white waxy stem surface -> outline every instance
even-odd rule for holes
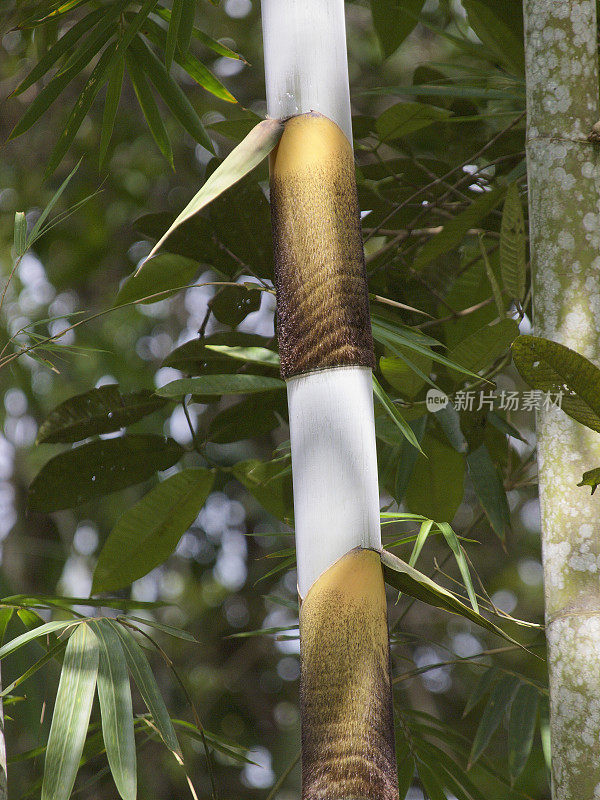
[[[380,550],[381,546],[377,468],[371,369],[366,367],[339,367],[292,377],[287,383],[293,470],[294,503],[299,595],[304,598],[313,582],[332,564],[350,550],[358,546]]]
[[[274,118],[283,118],[311,111],[318,111],[336,122],[352,143],[352,137],[344,9],[344,0],[262,0],[262,18],[268,115]]]

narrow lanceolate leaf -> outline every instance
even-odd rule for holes
[[[283,124],[278,120],[268,119],[259,123],[248,135],[229,155],[211,175],[200,190],[174,221],[170,227],[153,248],[149,256],[150,258],[157,251],[172,232],[184,222],[203,208],[246,175],[265,159],[280,139],[283,132]]]
[[[377,131],[381,138],[386,141],[400,139],[423,128],[446,119],[453,114],[449,110],[426,104],[411,102],[403,102],[395,105],[385,111],[376,122]]]
[[[80,160],[61,184],[59,188],[54,194],[43,210],[32,229],[29,237],[28,246],[31,247],[35,240],[40,236],[43,231],[43,227],[50,213],[62,195],[77,171],[82,160]]]
[[[498,681],[491,690],[489,700],[484,710],[474,738],[469,758],[469,766],[474,764],[487,746],[492,736],[498,727],[508,707],[512,701],[519,687],[520,681],[518,677],[512,676],[506,676]]]
[[[16,212],[14,220],[14,245],[16,256],[19,257],[25,253],[27,248],[27,224],[26,217],[24,212]]]
[[[191,283],[199,271],[200,266],[197,261],[178,255],[164,253],[145,260],[139,270],[125,281],[120,288],[115,302],[116,306],[133,302],[140,302],[146,304],[151,304],[165,299]]]
[[[182,758],[181,750],[167,709],[146,656],[128,627],[119,624],[113,620],[108,620],[120,638],[130,672],[141,695],[166,746]]]
[[[410,566],[393,554],[384,550],[380,552],[386,582],[399,591],[433,606],[461,616],[515,644],[519,644],[500,628],[465,604],[450,592],[439,585],[422,573]]]
[[[179,49],[181,53],[186,54],[189,48],[192,34],[196,7],[196,0],[182,0],[182,9],[178,32],[177,43]]]
[[[165,53],[165,64],[167,72],[171,72],[170,71],[179,35],[179,30],[184,2],[184,0],[173,0],[171,13],[171,17],[167,34]]]
[[[111,772],[119,793],[123,800],[135,800],[137,784],[137,769],[132,702],[128,669],[124,651],[119,637],[108,619],[101,619],[90,624],[97,638],[99,651],[98,686],[103,738]]]
[[[422,452],[419,442],[412,429],[404,418],[399,410],[395,406],[383,388],[379,383],[373,374],[373,390],[375,395],[382,405],[387,413],[399,429],[404,437],[418,450]]]
[[[509,725],[509,770],[512,784],[522,772],[528,760],[532,747],[535,730],[537,723],[537,715],[539,699],[539,692],[535,687],[527,684],[522,684],[519,688],[512,703]]]
[[[478,605],[466,558],[461,546],[455,533],[449,524],[445,522],[439,522],[438,527],[445,539],[455,558],[472,606],[475,612],[479,611]]]
[[[600,431],[600,370],[590,361],[578,353],[564,346],[545,338],[527,335],[518,337],[512,346],[513,359],[518,370],[525,381],[535,390],[550,394],[550,400],[559,404],[563,411],[577,421],[596,431]]]
[[[128,51],[126,58],[128,70],[139,104],[156,144],[169,163],[173,168],[173,154],[169,138],[157,105],[145,76],[145,71],[138,61],[136,54]]]
[[[118,106],[121,95],[124,72],[124,57],[116,57],[109,69],[108,85],[103,115],[99,153],[99,168],[102,169],[108,151],[108,147],[111,139]]]
[[[492,685],[497,679],[500,673],[496,667],[492,667],[484,670],[469,696],[463,712],[463,717],[469,713],[490,690]]]
[[[175,398],[181,398],[189,394],[195,395],[218,396],[225,394],[246,394],[259,392],[280,390],[285,387],[284,382],[276,378],[266,377],[247,374],[231,374],[229,375],[207,375],[193,378],[176,380],[157,390],[158,394],[164,397]]]
[[[466,209],[447,223],[441,232],[429,240],[420,251],[416,258],[413,267],[418,270],[426,266],[439,256],[448,253],[460,243],[469,229],[474,227],[486,217],[501,201],[505,192],[505,187],[500,187],[484,193]]]
[[[146,390],[121,395],[118,385],[106,385],[72,397],[57,406],[40,426],[36,443],[76,442],[91,436],[116,431],[139,420],[163,407],[167,401]]]
[[[164,470],[176,463],[184,453],[183,448],[173,440],[160,436],[127,436],[85,444],[54,457],[42,468],[30,486],[29,497],[29,506],[32,510],[49,512],[73,507],[87,501],[144,481],[160,470]]]
[[[502,480],[486,446],[483,444],[466,455],[468,469],[474,488],[492,528],[502,542],[506,537],[506,530],[510,528],[510,513]]]
[[[180,539],[196,518],[212,487],[214,479],[213,473],[204,469],[186,469],[163,481],[123,514],[109,536],[100,554],[94,574],[92,593],[122,588],[146,574],[165,560],[171,555]]]
[[[8,642],[0,648],[0,659],[4,658],[8,655],[34,639],[44,636],[67,627],[74,624],[72,620],[58,620],[41,625],[29,630],[12,640]]]
[[[505,289],[512,298],[521,301],[525,295],[526,277],[526,239],[524,217],[517,184],[513,182],[508,189],[504,205],[502,217],[500,241],[500,265],[502,281]]]
[[[52,152],[45,173],[46,177],[53,173],[65,155],[100,89],[105,81],[108,68],[116,49],[116,45],[109,45],[102,54],[91,74],[82,92],[68,118],[65,127]]]
[[[46,752],[43,783],[41,796],[42,800],[68,800],[74,783],[85,741],[95,690],[98,668],[98,642],[88,624],[79,624],[70,638],[65,653]]]
[[[205,130],[196,111],[179,85],[169,75],[163,64],[138,35],[132,42],[131,50],[135,55],[144,71],[160,95],[175,117],[194,139],[212,153],[214,151],[212,143]]]

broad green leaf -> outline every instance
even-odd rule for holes
[[[430,519],[451,522],[463,498],[464,488],[465,458],[450,446],[431,435],[426,434],[422,442],[423,455],[418,455],[405,496],[405,501],[409,510]]]
[[[452,348],[448,353],[448,358],[475,373],[479,373],[483,369],[491,364],[507,352],[511,344],[519,335],[519,325],[514,319],[502,319],[498,323],[484,326],[468,336]]]
[[[45,177],[51,176],[62,160],[75,137],[96,96],[105,82],[107,71],[116,50],[116,44],[109,44],[96,64],[67,120],[64,129],[57,142],[50,156],[45,172]]]
[[[232,474],[239,480],[267,511],[277,518],[285,522],[290,521],[293,516],[291,469],[289,459],[282,458],[266,462],[254,459],[235,464],[231,469]],[[292,562],[296,559],[292,558]]]
[[[207,344],[206,348],[222,355],[249,363],[254,363],[271,367],[279,367],[280,362],[278,354],[266,348],[260,347],[246,347],[238,346],[216,345]]]
[[[481,194],[479,198],[475,200],[462,212],[447,222],[442,231],[427,241],[418,254],[413,264],[414,270],[420,270],[441,255],[448,253],[461,243],[469,229],[477,226],[502,200],[506,191],[505,187],[501,186]]]
[[[137,642],[133,634],[124,626],[109,620],[120,638],[130,672],[140,693],[167,748],[182,757],[181,750],[168,712],[156,682],[153,672],[143,651]]]
[[[509,754],[508,758],[510,777],[513,784],[522,772],[528,760],[532,747],[534,735],[537,723],[537,715],[539,699],[539,692],[535,687],[527,684],[522,684],[519,688],[512,703],[510,716],[508,742],[509,740]]]
[[[27,109],[8,137],[11,140],[23,134],[39,119],[73,79],[81,72],[108,41],[114,33],[114,19],[109,17],[99,24],[95,32],[88,37],[77,50],[72,63],[56,74],[51,80],[40,92],[29,105]]]
[[[283,132],[283,125],[279,120],[269,119],[261,121],[242,142],[238,145],[212,174],[200,190],[179,215],[167,231],[157,242],[149,255],[150,258],[161,246],[170,234],[179,226],[246,175],[265,159],[278,142]]]
[[[385,581],[395,589],[412,597],[433,606],[460,616],[473,622],[483,628],[498,635],[514,644],[519,644],[500,628],[464,603],[453,594],[390,552],[382,549],[381,556]]]
[[[199,375],[208,372],[213,373],[229,371],[234,372],[239,369],[239,364],[233,359],[228,356],[219,355],[217,351],[207,346],[212,345],[223,345],[227,347],[258,348],[264,348],[271,342],[268,338],[255,334],[251,334],[237,331],[219,333],[189,341],[177,348],[164,359],[162,366],[172,367],[190,375]]]
[[[505,289],[513,299],[520,301],[524,298],[526,283],[526,238],[524,217],[517,183],[513,183],[508,188],[504,204],[501,226],[500,245],[500,265],[502,281]]]
[[[99,654],[97,640],[89,625],[84,623],[77,626],[67,645],[58,688],[46,752],[41,800],[68,800],[75,780],[87,732],[97,679]]]
[[[247,374],[230,374],[228,375],[204,375],[199,377],[176,380],[158,389],[157,393],[162,396],[170,398],[181,398],[189,394],[195,395],[212,396],[244,394],[280,390],[286,386],[281,379]]]
[[[180,539],[196,518],[213,486],[214,474],[206,469],[186,469],[161,482],[138,502],[124,513],[111,532],[99,556],[94,573],[92,593],[119,589],[142,577],[164,561],[171,555]]]
[[[179,29],[183,7],[183,0],[173,0],[171,12],[171,16],[167,33],[165,52],[165,64],[167,72],[170,72],[179,34]]]
[[[75,624],[72,620],[56,620],[40,625],[29,630],[12,640],[3,645],[0,649],[0,659],[4,658],[8,655],[34,639],[41,637]]]
[[[214,152],[212,143],[205,130],[197,113],[188,98],[179,85],[169,75],[164,65],[148,47],[138,35],[132,41],[131,50],[135,55],[141,67],[175,117],[194,139],[210,152]]]
[[[517,337],[512,346],[513,360],[523,379],[535,390],[551,394],[552,401],[558,396],[562,410],[577,421],[596,431],[600,431],[600,371],[594,364],[578,353],[566,347],[548,339],[527,335]]]
[[[109,71],[108,84],[103,115],[99,153],[99,169],[102,169],[105,161],[114,126],[117,110],[121,95],[125,63],[123,57],[118,57],[110,67]]]
[[[433,415],[443,431],[448,442],[458,453],[466,453],[468,449],[468,443],[462,431],[460,423],[460,416],[452,402],[449,398],[447,404],[442,408],[437,411],[433,412]]]
[[[376,122],[377,131],[382,140],[387,141],[400,139],[423,128],[447,119],[452,116],[452,111],[434,106],[412,102],[403,102],[395,105],[383,112]]]
[[[502,678],[492,687],[488,702],[483,712],[473,742],[469,758],[469,767],[476,762],[489,743],[492,736],[498,727],[508,707],[513,700],[520,684],[519,678],[515,676],[507,676]]]
[[[173,156],[172,149],[168,135],[158,107],[146,78],[144,67],[139,63],[137,55],[134,51],[128,51],[126,57],[128,70],[139,104],[156,144],[173,169]]]
[[[99,663],[97,680],[103,737],[110,769],[118,791],[123,800],[135,800],[137,787],[137,768],[132,701],[129,677],[126,660],[120,638],[108,619],[102,619],[90,623],[98,641]]]
[[[510,527],[510,513],[502,480],[485,444],[481,445],[467,454],[466,458],[469,474],[476,492],[490,525],[500,540],[505,541],[507,531]]]
[[[516,2],[499,4],[495,2],[483,2],[479,0],[464,0],[463,5],[467,13],[469,24],[479,38],[491,51],[498,60],[519,75],[524,74],[524,43],[521,25],[517,31],[513,25],[507,25],[500,12],[505,5],[504,12],[514,17],[520,16],[521,4]]]
[[[373,374],[372,378],[374,394],[407,441],[420,452],[423,452],[417,438],[412,429],[381,386]]]
[[[260,308],[261,296],[259,291],[249,289],[242,285],[226,286],[220,289],[209,302],[209,307],[218,321],[234,328],[241,323],[249,313],[256,311]]]
[[[207,438],[213,443],[227,443],[262,436],[279,426],[286,410],[286,397],[283,390],[279,393],[257,394],[227,408],[220,412],[211,420]]]
[[[401,358],[395,357],[381,357],[379,363],[380,369],[387,382],[404,396],[411,399],[415,397],[426,382]],[[400,347],[399,349],[405,352],[409,362],[417,366],[421,372],[428,375],[431,371],[432,365],[432,360],[430,356],[426,356]]]
[[[81,39],[93,26],[101,20],[106,13],[106,9],[96,9],[88,14],[71,27],[46,53],[35,65],[29,73],[11,94],[10,97],[16,97],[42,78],[58,61],[65,54],[75,45],[81,45]]]
[[[15,252],[17,257],[23,256],[27,248],[27,220],[24,212],[15,212],[14,223],[14,237],[13,237]]]
[[[72,397],[57,406],[40,426],[36,443],[65,442],[76,442],[95,435],[116,431],[149,415],[164,407],[167,401],[146,390],[125,394],[121,394],[117,385],[106,385]]]
[[[124,281],[120,288],[115,302],[115,306],[133,302],[140,302],[144,304],[151,304],[166,299],[191,283],[200,270],[200,266],[198,262],[191,259],[169,253],[163,253],[150,259],[146,259],[139,270]]]
[[[371,0],[371,8],[373,23],[385,57],[392,55],[417,24],[419,15],[424,4],[424,0]],[[409,15],[405,13],[407,9],[413,13]]]
[[[144,481],[159,471],[164,470],[176,463],[183,455],[183,448],[173,440],[154,435],[136,436],[131,435],[88,443],[62,453],[48,461],[32,482],[29,492],[29,506],[32,510],[49,512],[76,506],[87,501]]]
[[[582,479],[578,486],[591,486],[591,494],[593,495],[597,487],[600,483],[600,468],[594,468],[594,469],[587,471],[583,474]]]

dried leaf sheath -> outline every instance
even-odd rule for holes
[[[281,141],[271,157],[271,201],[277,299],[277,316],[281,370],[283,378],[329,367],[348,365],[373,367],[374,361],[366,280],[352,149],[342,130],[333,122],[321,114],[311,112],[287,120]]]
[[[301,682],[302,742],[302,800],[397,800],[398,796],[391,693],[386,602],[380,557],[376,551],[356,548],[345,555],[318,578],[309,591],[301,609],[300,622],[302,666]]]

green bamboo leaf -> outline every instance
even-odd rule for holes
[[[530,385],[532,389],[558,396],[562,410],[577,421],[596,431],[600,431],[600,371],[593,363],[578,353],[549,339],[527,335],[517,337],[512,346],[513,360],[523,379]]]
[[[381,557],[386,583],[399,591],[433,606],[458,615],[473,622],[483,628],[500,636],[513,644],[521,645],[498,626],[465,604],[453,594],[393,554],[382,549]]]
[[[59,620],[46,623],[29,630],[3,645],[0,649],[0,659],[4,658],[24,645],[38,638],[75,624],[73,620]]]
[[[235,464],[231,469],[232,474],[237,478],[268,512],[282,521],[289,521],[293,516],[293,506],[291,472],[290,462],[287,457],[264,462],[256,459],[252,459]],[[271,574],[289,565],[285,564],[275,568]],[[290,564],[296,560],[292,557]]]
[[[18,258],[24,255],[27,249],[27,220],[24,212],[15,212],[14,223],[14,235],[13,237],[15,253]]]
[[[182,757],[182,753],[170,717],[148,661],[132,632],[122,625],[113,620],[108,620],[120,638],[130,672],[140,693],[167,748]]]
[[[485,444],[481,445],[467,454],[466,458],[468,470],[474,487],[490,525],[500,540],[505,541],[507,531],[510,527],[510,513],[502,480]]]
[[[229,443],[261,436],[279,427],[286,411],[286,398],[283,390],[279,392],[260,393],[247,398],[219,412],[210,422],[208,434],[208,438],[211,442],[220,443]]]
[[[41,800],[68,800],[74,783],[86,737],[96,684],[99,656],[97,639],[88,624],[78,625],[68,642],[60,678],[46,752]]]
[[[118,791],[123,800],[135,800],[137,787],[137,769],[132,702],[129,677],[126,660],[121,641],[110,621],[105,618],[90,623],[98,641],[99,655],[99,664],[97,680],[102,726],[102,733],[110,769]]]
[[[462,212],[448,222],[440,233],[428,240],[426,244],[422,247],[415,260],[413,266],[414,270],[420,270],[441,255],[448,253],[460,244],[469,229],[477,226],[502,200],[506,191],[506,187],[500,186],[482,194],[478,199],[474,201]]]
[[[216,351],[209,349],[208,345],[218,345],[248,347],[264,347],[271,342],[267,337],[238,331],[216,333],[207,337],[198,338],[185,343],[170,353],[163,362],[161,366],[169,366],[191,375],[197,375],[209,372],[213,373],[225,371],[228,366],[233,373],[240,366],[231,358],[218,355]]]
[[[427,764],[422,761],[417,761],[417,771],[427,797],[431,800],[447,800],[446,794],[438,778],[439,771],[437,775]]]
[[[460,416],[452,402],[449,398],[445,406],[437,411],[431,412],[443,431],[449,444],[459,453],[466,453],[468,449],[468,443],[462,431],[460,421]]]
[[[166,39],[165,56],[165,64],[167,72],[170,72],[175,51],[179,36],[179,30],[183,8],[183,0],[173,0],[172,4],[171,15]]]
[[[2,602],[49,608],[56,606],[70,610],[75,605],[86,605],[101,608],[112,608],[124,610],[131,609],[157,609],[170,604],[165,601],[140,601],[123,598],[108,598],[96,599],[88,597],[72,597],[53,595],[27,595],[21,594],[3,598]]]
[[[505,289],[511,297],[519,301],[523,299],[525,293],[526,279],[526,238],[524,216],[517,184],[513,183],[508,187],[503,210],[500,237],[500,265],[502,281]]]
[[[523,96],[516,86],[514,91],[499,89],[491,89],[486,87],[468,86],[451,84],[447,85],[414,84],[407,85],[384,87],[376,87],[359,91],[360,95],[391,96],[424,96],[450,98],[494,100],[518,100]]]
[[[420,529],[414,544],[409,561],[409,565],[413,567],[417,560],[434,523],[434,520],[426,520],[421,524]]]
[[[413,367],[417,367],[421,373],[427,375],[431,372],[432,362],[432,357],[409,351],[410,357],[406,352],[406,348],[399,349],[407,355],[403,358],[397,356],[389,357],[381,357],[379,363],[380,369],[387,382],[404,396],[411,399],[415,397],[424,385],[426,383]]]
[[[415,761],[407,745],[402,751],[398,753],[398,786],[399,796],[398,800],[405,800],[412,783],[415,771]]]
[[[508,707],[512,702],[520,684],[519,678],[515,676],[506,676],[498,681],[491,690],[489,700],[484,710],[475,735],[470,754],[468,768],[475,763],[487,746],[492,736],[498,727]]]
[[[444,537],[454,556],[460,571],[464,586],[467,591],[471,604],[475,612],[479,611],[478,603],[476,597],[466,558],[462,548],[455,533],[449,524],[441,521],[437,526]]]
[[[404,418],[401,413],[392,402],[387,394],[374,375],[372,376],[373,390],[375,395],[387,413],[399,429],[408,442],[419,451],[423,452],[416,436],[412,429]]]
[[[498,679],[500,672],[495,666],[484,670],[474,687],[468,699],[463,712],[463,718],[467,715],[491,689],[493,683]]]
[[[50,213],[62,195],[77,171],[81,163],[81,158],[73,169],[63,181],[58,189],[47,204],[38,218],[29,235],[27,246],[30,247],[44,231],[43,226]]]
[[[383,141],[392,141],[400,139],[423,128],[433,124],[438,124],[452,116],[452,111],[427,104],[412,102],[403,102],[388,108],[377,120],[376,127],[379,135]]]
[[[67,644],[67,641],[59,641],[54,645],[22,674],[0,692],[0,698],[12,693],[15,688],[24,682],[41,668],[49,661],[61,655]]]
[[[37,121],[75,77],[82,71],[109,40],[114,33],[114,20],[110,18],[100,23],[95,33],[89,36],[81,46],[76,50],[72,63],[55,75],[30,104],[25,112],[8,137],[9,141],[23,134]]]
[[[490,365],[507,352],[511,344],[519,335],[519,325],[514,319],[502,319],[498,323],[481,327],[453,347],[447,355],[450,360],[476,373]]]
[[[148,47],[140,37],[136,35],[131,44],[131,50],[135,55],[145,73],[153,84],[160,95],[173,114],[193,138],[213,154],[213,146],[194,108],[180,86],[169,75],[164,65]]]
[[[511,24],[507,24],[507,19],[502,17],[512,11],[515,18],[519,5],[507,3],[505,9],[494,2],[487,2],[480,0],[465,0],[463,4],[468,17],[469,24],[479,38],[492,52],[498,60],[519,75],[523,74],[525,69],[522,21],[510,19]]]
[[[191,77],[200,85],[215,96],[228,102],[236,102],[235,98],[229,91],[210,71],[207,67],[203,64],[191,53],[186,50],[178,49],[175,53],[175,61],[186,70]],[[164,29],[148,17],[143,28],[143,33],[153,44],[162,49],[166,48],[167,35]],[[195,0],[185,0],[191,2],[192,7]]]
[[[179,215],[167,231],[157,242],[150,253],[149,258],[153,256],[172,232],[183,223],[236,183],[264,160],[278,142],[283,132],[283,124],[278,120],[268,119],[259,123],[251,132],[228,156],[211,175],[200,190]]]
[[[528,684],[522,684],[519,688],[512,703],[509,725],[509,753],[508,760],[511,781],[512,785],[524,769],[531,752],[538,714],[539,693],[535,687]]]
[[[76,506],[87,501],[144,481],[159,471],[167,469],[178,461],[184,453],[183,448],[173,440],[157,435],[134,436],[130,435],[81,445],[58,455],[48,461],[32,482],[29,492],[29,507],[33,510],[49,512]]]
[[[371,8],[373,23],[385,57],[392,55],[417,24],[419,15],[424,4],[424,0],[403,0],[399,2],[395,0],[371,0]],[[406,10],[411,11],[411,15],[407,14]]]
[[[120,288],[114,306],[135,302],[150,304],[164,300],[192,282],[200,270],[200,264],[196,261],[182,256],[169,253],[163,253],[144,261],[140,269],[124,281]]]
[[[4,639],[8,625],[12,618],[14,613],[14,608],[10,607],[2,607],[0,610],[0,646]]]
[[[492,290],[492,294],[500,319],[505,318],[505,305],[499,284],[491,265],[486,248],[485,247],[483,234],[479,234],[479,245],[486,274]]]
[[[133,18],[129,20],[128,24],[123,32],[119,41],[116,56],[124,55],[136,37],[142,26],[147,19],[150,13],[153,12],[158,0],[145,0],[145,1]]]
[[[126,620],[136,622],[146,626],[152,627],[166,634],[180,639],[198,644],[198,639],[186,631],[177,627],[161,623],[152,618],[141,618],[134,615],[128,615]]]
[[[94,573],[92,594],[121,588],[145,575],[171,555],[180,539],[196,518],[213,486],[214,474],[206,469],[186,469],[161,482],[138,502],[124,513],[111,532],[99,556]]]
[[[214,351],[219,354],[248,363],[257,364],[264,366],[278,368],[280,363],[278,354],[266,348],[260,347],[249,347],[205,344],[206,348]]]
[[[247,63],[243,57],[238,53],[232,50],[225,45],[206,34],[194,26],[192,30],[192,36],[209,49],[221,56],[243,61]],[[171,13],[170,9],[159,6],[153,13],[164,20],[170,23]]]
[[[259,291],[259,284],[255,284],[255,289],[248,288],[248,284],[244,285],[236,284],[220,288],[208,304],[212,313],[219,322],[234,327],[238,326],[249,314],[256,311],[260,308],[261,298]]]
[[[105,49],[93,70],[83,90],[69,116],[64,129],[57,142],[51,154],[45,172],[45,177],[52,175],[66,153],[99,91],[106,80],[106,73],[116,50],[116,45],[112,44]]]
[[[109,9],[103,8],[92,11],[75,24],[49,49],[12,93],[10,97],[15,97],[21,94],[45,75],[69,49],[75,45],[81,45],[81,38],[97,23],[102,19]]]
[[[189,49],[195,18],[196,0],[183,0],[181,16],[178,32],[178,48],[184,56]]]
[[[101,170],[105,161],[114,126],[117,110],[121,95],[124,72],[124,57],[118,57],[110,67],[109,72],[108,84],[103,116],[101,132],[101,138],[99,150],[99,169]]]
[[[228,375],[208,375],[192,378],[176,380],[158,389],[157,393],[161,396],[169,398],[182,398],[189,394],[196,395],[212,396],[246,394],[259,392],[280,390],[286,386],[282,379],[246,374],[230,374]]]
[[[64,442],[76,442],[95,435],[116,431],[149,415],[164,407],[167,401],[146,390],[121,395],[118,385],[113,384],[100,387],[70,398],[57,406],[40,426],[36,443]]]
[[[458,453],[444,441],[426,432],[421,444],[424,455],[418,454],[405,495],[405,503],[411,512],[421,514],[426,518],[442,521],[451,522],[463,499],[464,489],[465,460],[463,455]]]
[[[157,105],[145,76],[145,71],[143,67],[138,61],[136,52],[132,50],[127,52],[126,59],[128,71],[141,109],[154,139],[158,147],[173,169],[174,168],[173,155],[169,138]]]

